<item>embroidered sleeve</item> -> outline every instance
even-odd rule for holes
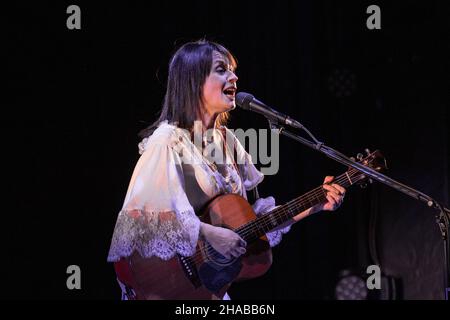
[[[276,208],[275,203],[275,199],[272,197],[265,198],[260,198],[253,204],[253,208],[257,216],[261,216],[269,213],[272,209]],[[282,235],[290,231],[290,226],[289,226],[282,229],[266,233],[268,239],[271,247],[278,245],[282,239]]]
[[[112,262],[117,261],[122,257],[130,256],[135,250],[143,257],[156,256],[165,260],[172,258],[176,253],[186,256],[192,255],[195,251],[198,238],[200,222],[188,200],[185,192],[184,177],[180,157],[169,144],[155,143],[151,141],[145,141],[147,147],[141,149],[143,153],[136,166],[130,182],[122,210],[119,212],[108,257],[108,261]]]

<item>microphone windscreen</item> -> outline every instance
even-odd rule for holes
[[[248,93],[243,92],[239,92],[236,96],[236,104],[242,108],[248,110],[250,102],[254,99],[254,96]]]

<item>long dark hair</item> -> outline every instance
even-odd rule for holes
[[[148,127],[140,131],[139,136],[143,138],[147,137],[152,134],[159,123],[166,120],[170,123],[174,123],[179,127],[185,129],[192,130],[194,121],[198,119],[202,109],[203,104],[202,99],[203,91],[203,86],[211,70],[214,50],[218,52],[228,59],[234,69],[237,65],[237,61],[230,51],[218,43],[202,39],[194,42],[189,42],[181,46],[172,57],[169,64],[167,87],[159,119]],[[229,116],[227,111],[218,115],[216,122],[217,126],[225,124]]]

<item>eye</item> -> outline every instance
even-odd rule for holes
[[[218,66],[216,69],[216,71],[220,73],[224,73],[225,72],[225,68],[221,66]]]

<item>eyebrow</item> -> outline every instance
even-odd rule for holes
[[[221,60],[216,60],[215,63],[216,66],[220,66],[220,65],[224,66],[228,69],[229,66],[230,68],[234,73],[235,69],[231,64],[227,64],[224,60],[220,59]]]

